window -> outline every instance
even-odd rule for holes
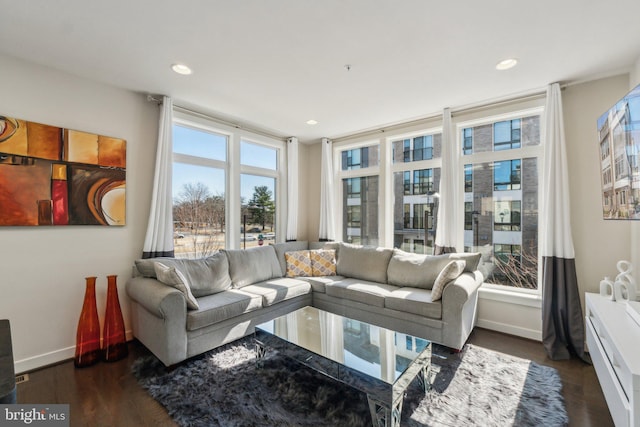
[[[355,244],[370,245],[378,245],[378,176],[347,178],[343,179],[343,241]]]
[[[434,154],[434,139],[433,135],[423,135],[415,137],[392,142],[393,158],[393,163],[412,162],[428,160],[438,156]]]
[[[404,195],[411,195],[412,193],[411,182],[411,178],[410,180],[411,175],[410,171],[406,171],[404,172],[403,173],[403,179],[404,179],[403,183]]]
[[[344,151],[342,153],[342,158],[341,167],[343,171],[361,169],[367,168],[371,166],[377,166],[379,161],[378,150],[378,146],[370,146]]]
[[[519,118],[514,120],[511,120],[494,123],[494,149],[495,151],[512,149],[520,147],[521,138],[520,127],[521,122]]]
[[[510,160],[494,163],[494,191],[519,190],[521,183],[521,160],[517,159],[515,160]]]
[[[416,229],[424,229],[425,223],[424,224],[425,210],[425,205],[423,204],[414,204],[413,228]]]
[[[254,247],[263,244],[266,236],[275,236],[276,230],[276,205],[278,158],[278,149],[274,147],[247,140],[240,140],[240,162],[241,166],[240,185],[240,226],[241,235],[240,240],[242,248]]]
[[[473,191],[473,169],[471,164],[466,164],[464,167],[464,172],[465,176],[464,181],[464,189],[465,193],[468,193]]]
[[[441,133],[422,133],[415,136],[409,136],[385,142],[391,145],[393,200],[393,246],[409,252],[433,254],[436,227],[435,220],[437,209],[441,159],[441,146],[442,140]]]
[[[521,201],[495,201],[494,216],[494,231],[521,231]]]
[[[609,140],[607,139],[601,143],[601,160],[605,160],[610,154],[610,147]]]
[[[227,246],[225,236],[226,213],[225,182],[226,157],[228,140],[227,136],[204,129],[183,125],[173,124],[173,177],[172,181],[174,236],[174,249],[176,258],[198,258],[208,256]]]
[[[175,256],[181,258],[199,258],[208,256],[221,249],[256,246],[266,241],[275,241],[281,219],[277,208],[283,191],[280,186],[284,184],[281,174],[286,170],[284,156],[284,141],[258,136],[246,131],[228,127],[204,118],[174,111],[173,136],[173,174],[172,178],[174,237]],[[231,181],[237,181],[240,188],[230,198],[228,189]],[[239,212],[235,209],[229,210],[229,206],[240,207]],[[235,151],[239,154],[234,157],[228,154]],[[230,211],[234,212],[233,218],[228,217]]]
[[[463,154],[472,154],[473,150],[473,129],[471,128],[467,128],[463,130]]]
[[[497,260],[502,263],[506,264],[513,260],[513,261],[520,262],[520,245],[499,244],[495,244],[494,247],[494,255]]]
[[[538,265],[538,159],[542,157],[542,147],[540,143],[540,108],[531,113],[494,120],[487,118],[466,125],[462,123],[458,125],[461,146],[460,155],[464,160],[461,172],[464,176],[464,251],[483,252],[480,268],[488,283],[525,289],[537,289]],[[473,146],[467,142],[473,135]]]
[[[473,203],[471,202],[465,202],[465,210],[464,229],[467,230],[472,230],[473,228]]]
[[[414,146],[413,153],[413,161],[427,160],[433,158],[433,137],[430,135],[413,138],[413,142]]]

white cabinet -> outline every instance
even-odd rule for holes
[[[587,293],[585,297],[586,305],[586,329],[587,343],[594,366],[612,417],[616,426],[621,427],[625,426],[640,427],[640,327],[626,311],[626,302],[614,302],[607,298],[597,294]]]

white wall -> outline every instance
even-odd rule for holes
[[[321,150],[322,144],[318,142],[307,147],[306,154],[306,167],[300,169],[301,174],[307,174],[308,177],[306,191],[308,197],[306,201],[307,209],[307,231],[306,238],[310,241],[318,241],[319,237],[320,207],[320,188],[321,166]]]
[[[584,292],[599,292],[599,282],[606,276],[616,276],[616,261],[630,258],[630,221],[603,220],[601,208],[602,204],[597,126],[596,119],[628,92],[629,75],[625,74],[567,87],[563,93],[564,115],[568,157],[571,200],[571,216],[573,237],[576,255],[576,264],[578,283],[581,294],[581,301],[584,308]]]
[[[54,227],[0,227],[0,263],[2,270],[0,281],[0,318],[10,318],[12,333],[14,357],[17,373],[73,357],[75,349],[75,334],[84,294],[86,276],[97,276],[97,300],[101,321],[104,314],[106,291],[106,274],[117,274],[120,299],[129,333],[129,310],[124,285],[131,272],[132,261],[140,256],[146,227],[153,177],[157,133],[158,107],[147,102],[143,95],[103,85],[50,69],[0,55],[0,114],[41,123],[121,138],[127,141],[126,227],[78,226]]]

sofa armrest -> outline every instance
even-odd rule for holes
[[[478,270],[473,273],[464,272],[452,282],[446,285],[443,291],[442,297],[443,311],[445,305],[454,308],[461,308],[464,304],[473,294],[477,292],[483,281],[483,276]]]
[[[135,277],[128,280],[126,284],[126,291],[129,297],[144,308],[150,313],[162,319],[173,318],[186,318],[186,300],[183,294],[179,290],[163,284],[156,279],[143,277]]]
[[[443,340],[445,344],[453,348],[461,349],[472,330],[475,325],[477,312],[478,291],[484,280],[483,274],[476,270],[472,273],[464,273],[458,277],[455,281],[446,285],[442,295],[442,319],[445,324]]]
[[[142,277],[135,277],[128,280],[126,284],[126,291],[131,300],[131,323],[134,336],[150,350],[167,366],[172,365],[186,359],[188,343],[186,324],[187,309],[185,296],[178,290],[163,284],[155,279]]]

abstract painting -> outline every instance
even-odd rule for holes
[[[121,226],[126,224],[126,140],[41,124],[0,115],[0,226],[28,226],[91,225]]]

